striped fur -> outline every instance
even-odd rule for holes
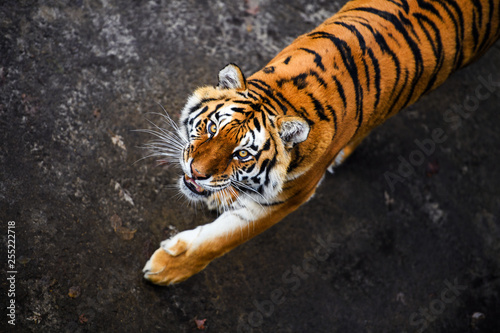
[[[168,143],[177,140],[177,148],[154,145],[155,154],[177,159],[184,173],[179,182],[180,189],[190,200],[206,202],[211,208],[218,208],[222,215],[213,223],[180,233],[162,244],[144,267],[145,278],[157,284],[169,284],[182,281],[204,268],[210,261],[272,226],[311,197],[327,169],[344,161],[372,129],[445,81],[452,72],[469,64],[485,52],[499,37],[500,4],[495,0],[351,0],[337,13],[314,30],[298,38],[281,52],[260,71],[246,79],[238,67],[231,64],[220,71],[218,87],[204,87],[195,91],[182,111],[180,126],[169,132],[162,130],[159,136]]]

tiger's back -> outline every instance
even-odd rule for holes
[[[500,4],[490,0],[464,1],[412,1],[359,0],[348,2],[339,12],[312,31],[300,37],[276,56],[267,66],[249,78],[249,84],[260,97],[274,96],[275,110],[307,118],[312,126],[310,146],[306,144],[299,145],[292,160],[296,161],[307,155],[305,163],[309,164],[323,155],[322,146],[310,147],[320,142],[332,141],[328,149],[330,164],[341,150],[347,146],[346,153],[341,160],[348,156],[356,146],[372,129],[417,100],[424,94],[442,84],[454,71],[467,65],[482,55],[499,38]],[[288,171],[292,173],[301,166],[296,162]],[[315,157],[313,150],[321,150]]]
[[[407,0],[352,0],[337,13],[314,30],[298,38],[281,52],[265,67],[247,80],[239,68],[231,63],[219,72],[219,86],[199,88],[189,99],[182,111],[179,127],[173,125],[173,132],[162,130],[155,133],[162,142],[153,146],[155,155],[164,156],[181,166],[183,173],[179,180],[179,188],[190,200],[206,202],[211,208],[219,208],[223,213],[212,223],[182,232],[163,242],[144,268],[145,278],[157,284],[169,284],[182,281],[201,270],[211,261],[270,227],[311,198],[326,170],[343,162],[372,129],[445,81],[452,72],[470,63],[486,51],[500,36],[500,3],[493,0],[447,0],[443,1]]]

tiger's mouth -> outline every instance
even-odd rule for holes
[[[198,184],[197,184],[195,180],[185,175],[183,179],[186,186],[186,187],[194,193],[198,195],[204,196],[208,196],[212,193],[210,191],[206,190]]]

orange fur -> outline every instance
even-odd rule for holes
[[[178,235],[178,244],[165,243],[152,257],[145,270],[145,277],[155,283],[166,284],[179,282],[200,271],[211,261],[275,224],[310,198],[327,169],[342,151],[340,162],[349,156],[372,129],[444,82],[452,72],[468,64],[485,52],[499,37],[500,4],[496,1],[478,0],[421,1],[428,5],[421,8],[416,0],[351,0],[336,14],[312,31],[298,38],[281,52],[265,67],[247,80],[235,65],[230,65],[221,71],[219,87],[205,87],[197,90],[183,112],[185,127],[192,112],[201,112],[195,123],[198,127],[183,156],[186,176],[197,185],[210,176],[214,185],[234,176],[238,170],[254,168],[270,169],[269,165],[273,164],[272,173],[261,175],[275,188],[264,193],[266,203],[250,192],[263,207],[257,205],[245,207],[243,192],[234,188],[227,198],[216,192],[206,199],[217,204],[236,205],[233,211],[226,212],[213,223]],[[241,147],[242,136],[260,126],[266,129],[258,154],[246,160],[234,157]],[[216,123],[217,133],[210,134],[206,126],[215,120],[208,115],[211,110],[222,109],[236,105],[242,110],[231,118],[231,126]],[[179,243],[187,249],[176,257],[164,251],[175,250]],[[235,231],[231,223],[239,225]]]

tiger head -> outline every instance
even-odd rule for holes
[[[218,85],[214,87],[203,87],[196,90],[189,98],[181,114],[179,133],[185,143],[179,154],[180,164],[184,174],[179,181],[181,192],[193,201],[203,200],[212,208],[228,205],[234,201],[241,202],[247,198],[263,204],[276,196],[282,189],[290,159],[290,151],[294,145],[307,139],[310,127],[304,119],[281,114],[257,94],[249,92],[246,80],[241,70],[235,64],[229,64],[220,71]]]

